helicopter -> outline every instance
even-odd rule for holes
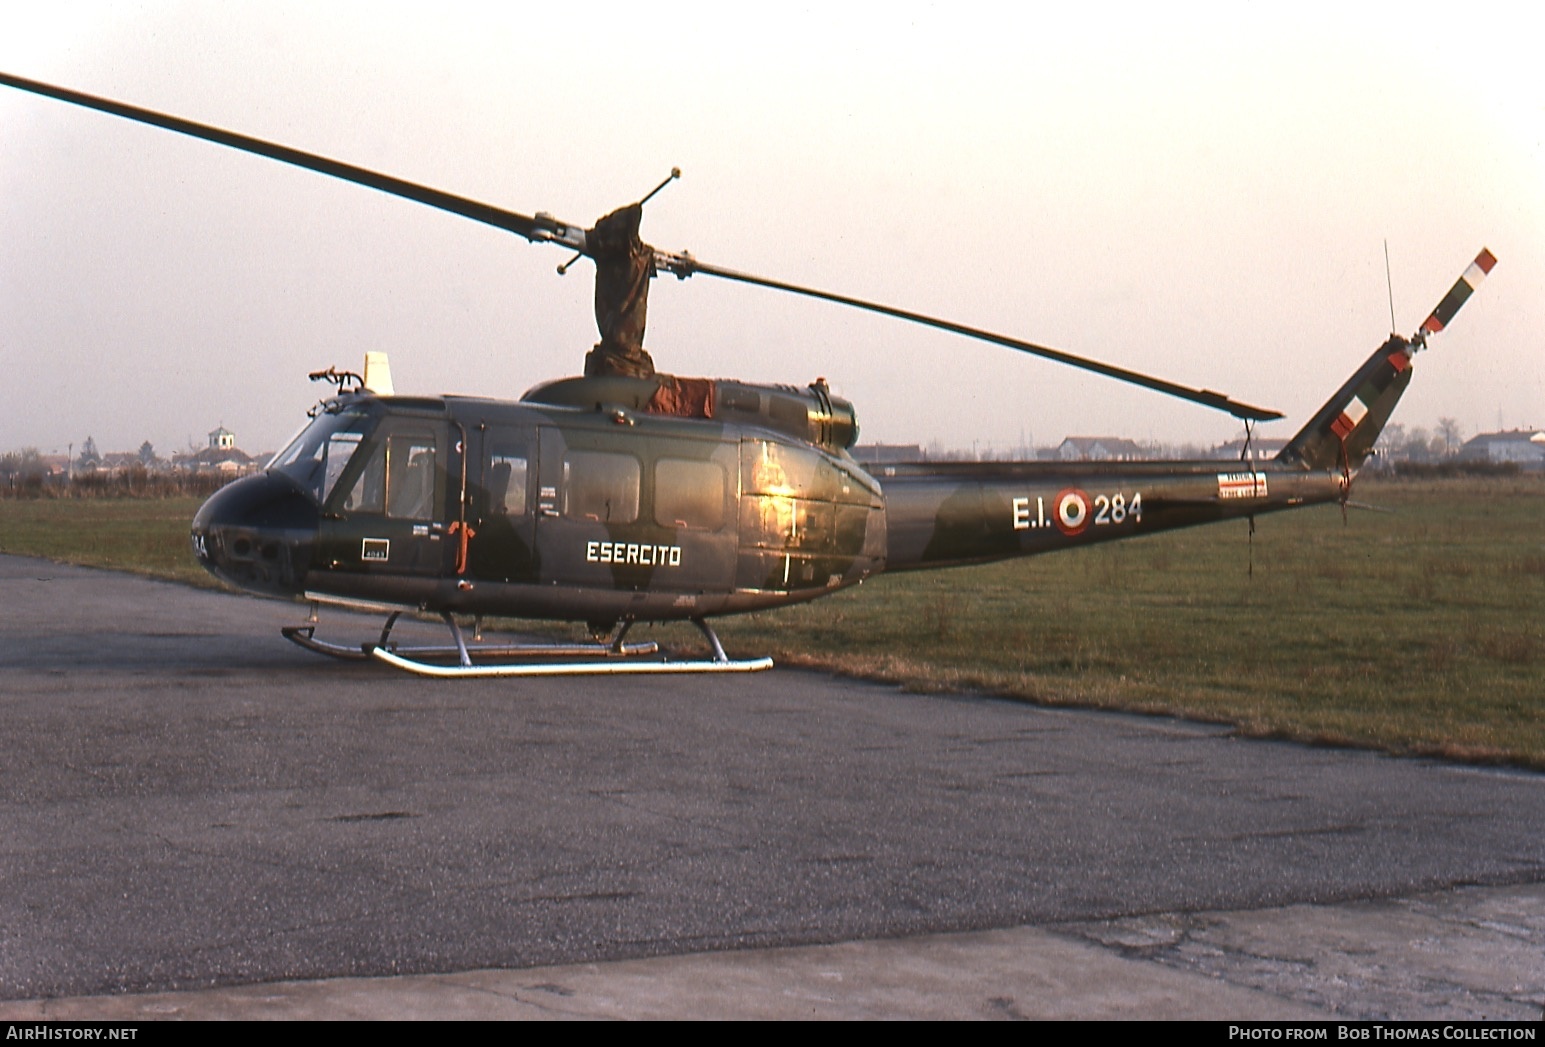
[[[529,216],[310,153],[104,98],[1,73],[0,84],[312,170],[572,251],[597,265],[596,316],[601,335],[582,376],[544,382],[517,399],[396,395],[385,354],[367,353],[362,374],[329,368],[309,376],[334,385],[293,440],[261,472],[232,481],[202,504],[189,529],[193,556],[216,577],[246,592],[310,603],[310,617],[282,634],[309,650],[439,677],[754,671],[771,667],[770,658],[729,658],[709,620],[813,600],[885,573],[978,564],[1348,499],[1353,481],[1411,379],[1415,354],[1448,325],[1497,260],[1484,248],[1412,336],[1390,335],[1273,458],[1257,459],[1250,448],[1251,425],[1281,413],[1131,370],[937,317],[725,268],[645,244],[638,235],[642,206],[681,172],[675,170],[653,192],[586,227],[541,213]],[[714,277],[815,298],[985,341],[1227,412],[1245,423],[1246,439],[1240,461],[893,463],[864,468],[852,455],[859,431],[855,408],[820,379],[800,387],[657,373],[642,343],[649,280],[661,274]],[[594,640],[575,644],[485,644],[480,623],[492,616],[587,623]],[[657,644],[626,641],[635,622],[692,622],[710,644],[706,659],[660,658]],[[385,615],[378,641],[354,647],[317,637],[321,605]],[[451,633],[449,645],[409,647],[392,642],[394,625],[410,612],[437,615]],[[459,620],[474,620],[470,642]]]

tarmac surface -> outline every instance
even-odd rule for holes
[[[784,669],[750,676],[435,682],[316,657],[278,638],[305,609],[15,557],[0,557],[0,768],[0,1018],[313,1017],[1102,1017],[1539,1019],[1545,999],[1545,775],[1240,739],[1223,727],[1158,718],[1058,710],[971,696],[937,697]],[[376,624],[325,613],[323,635],[367,638]]]

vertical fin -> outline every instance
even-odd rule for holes
[[[1415,344],[1396,334],[1381,346],[1325,404],[1276,457],[1278,461],[1288,465],[1314,470],[1344,469],[1355,470],[1362,464],[1410,381]]]

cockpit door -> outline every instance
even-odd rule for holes
[[[348,461],[325,507],[322,525],[322,563],[330,569],[347,572],[441,577],[454,570],[458,544],[452,525],[461,518],[462,452],[459,433],[440,419],[387,416]]]

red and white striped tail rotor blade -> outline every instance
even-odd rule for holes
[[[1487,249],[1483,248],[1472,263],[1420,327],[1415,340],[1423,339],[1426,335],[1441,331],[1450,323],[1459,310],[1496,264],[1496,257]]]

